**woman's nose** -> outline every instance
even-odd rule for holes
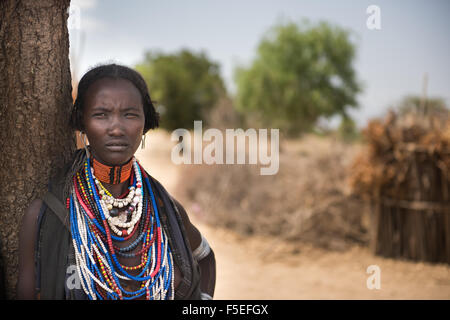
[[[108,128],[108,134],[110,134],[112,136],[122,136],[124,132],[123,124],[120,120],[120,117],[116,116],[112,116]]]

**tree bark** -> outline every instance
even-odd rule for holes
[[[67,26],[69,0],[25,0],[21,1],[0,0],[0,150],[1,154],[0,171],[0,235],[1,253],[4,258],[7,298],[11,299],[15,298],[18,266],[18,233],[24,211],[32,200],[43,195],[47,187],[49,177],[67,161],[75,148],[75,140],[68,121],[72,104],[71,91],[71,80],[69,56],[69,40]]]

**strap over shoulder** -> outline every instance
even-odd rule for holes
[[[53,212],[54,212],[64,225],[69,231],[71,230],[70,225],[70,221],[67,209],[64,205],[52,192],[48,191],[43,197],[42,201],[43,200],[51,210]]]

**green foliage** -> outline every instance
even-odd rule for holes
[[[198,54],[187,50],[183,50],[174,54],[165,54],[157,52],[147,52],[142,62],[135,66],[135,69],[142,74],[149,88],[152,100],[156,102],[157,111],[161,113],[161,119],[160,126],[171,131],[178,128],[184,128],[189,129],[193,128],[194,120],[201,120],[205,121],[205,116],[210,109],[214,106],[220,96],[224,93],[225,89],[223,82],[219,74],[219,66],[215,63],[209,60],[207,56],[203,53]]]
[[[341,120],[341,122],[337,130],[338,135],[343,141],[348,142],[353,142],[359,139],[360,139],[360,133],[355,122],[352,118],[347,116],[343,116]]]
[[[347,107],[357,107],[355,96],[361,90],[355,79],[355,73],[352,65],[355,54],[355,48],[350,39],[350,33],[343,29],[323,22],[313,26],[305,21],[300,25],[291,23],[275,25],[263,38],[259,45],[256,58],[249,68],[237,68],[235,75],[237,87],[236,106],[239,111],[249,114],[259,114],[265,125],[279,128],[292,135],[312,129],[315,123],[320,116],[330,117],[336,114],[345,115]]]
[[[443,99],[441,98],[427,98],[425,99],[419,96],[410,95],[403,98],[397,107],[400,115],[404,115],[411,112],[420,113],[426,115],[437,115],[444,114],[448,113],[448,110]]]

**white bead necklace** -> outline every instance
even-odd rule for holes
[[[100,277],[95,271],[95,266],[99,267],[101,262],[106,273],[123,280],[130,281],[134,277],[122,270],[115,268],[109,255],[107,243],[100,237],[100,233],[92,232],[91,227],[95,223],[92,219],[92,213],[88,214],[85,210],[74,189],[72,188],[71,223],[75,223],[72,231],[76,265],[83,291],[93,299],[97,299],[95,284],[99,285],[106,293],[116,295],[121,299],[125,293],[121,291],[116,280],[110,279],[112,283]],[[164,249],[160,253],[156,239],[151,246],[149,264],[144,272],[145,277],[149,277],[158,267],[162,271],[153,277],[142,282],[146,290],[146,298],[163,299],[174,299],[174,267],[172,254],[168,248],[169,242],[163,227],[159,236]],[[142,181],[137,162],[132,160],[136,174],[136,189],[131,201],[135,206],[130,222],[122,222],[116,217],[111,216],[105,200],[99,198],[99,203],[111,229],[118,234],[123,234],[119,228],[126,228],[128,233],[132,230],[141,217],[143,209],[143,192]],[[165,286],[170,273],[169,287]],[[160,260],[159,267],[156,261]]]
[[[121,236],[125,233],[118,228],[126,229],[127,234],[130,234],[133,230],[135,226],[139,221],[142,215],[143,205],[142,180],[138,173],[137,163],[135,159],[133,159],[133,169],[135,170],[136,186],[138,187],[130,186],[129,193],[126,198],[122,199],[115,198],[111,195],[108,195],[103,188],[99,180],[95,177],[93,169],[91,168],[92,173],[100,195],[101,196],[100,203],[105,216],[111,229],[116,235]],[[111,211],[115,208],[123,208],[130,204],[133,208],[130,221],[126,223],[126,214],[122,214],[118,216],[112,216]]]

